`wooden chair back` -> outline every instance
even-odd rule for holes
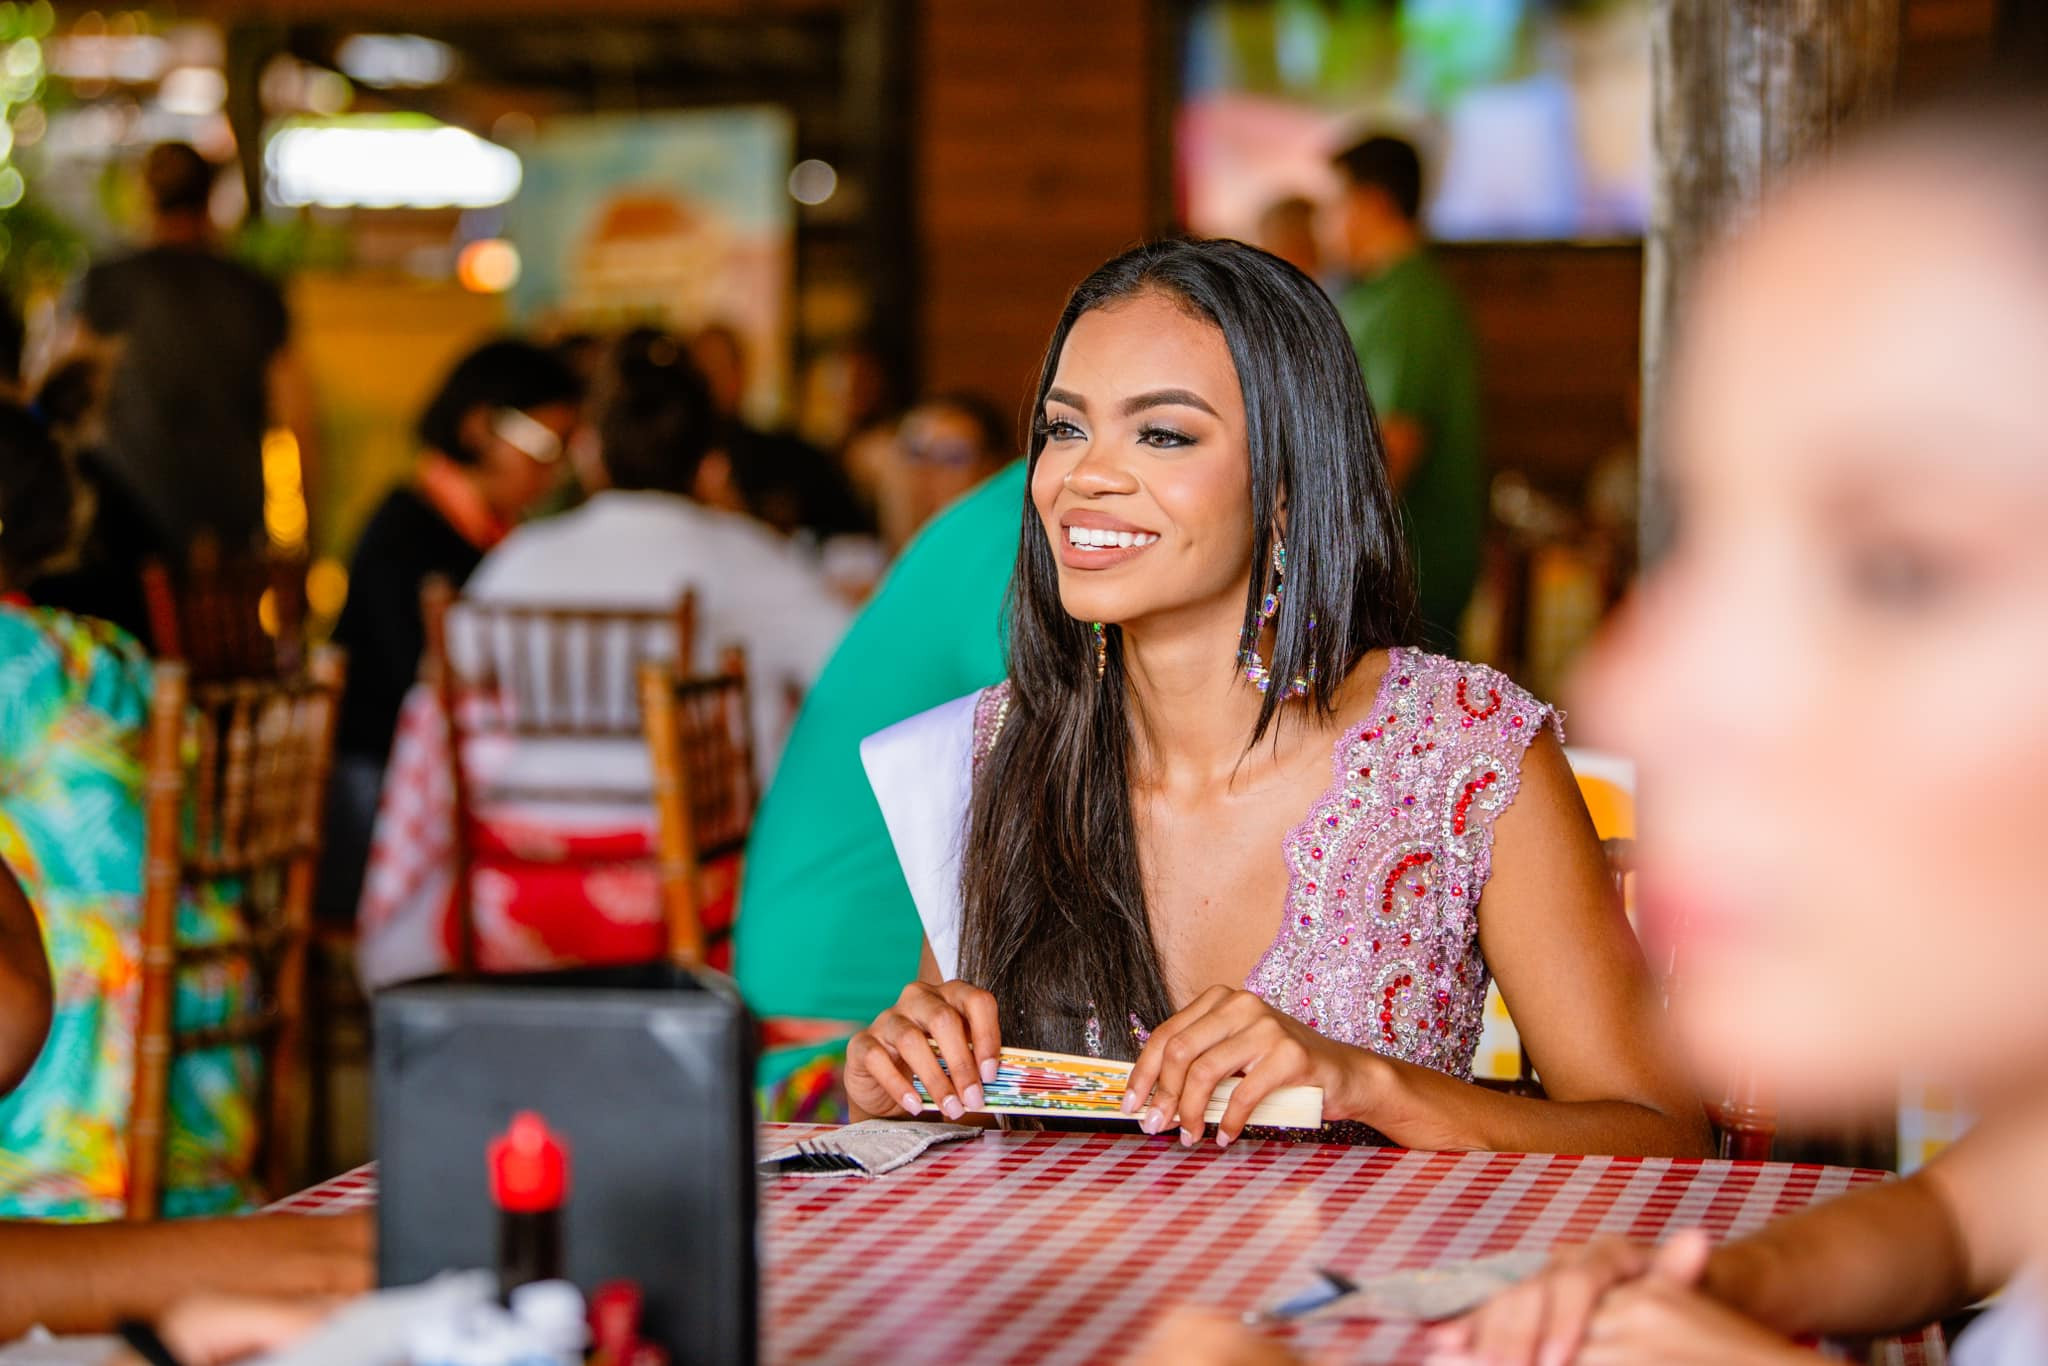
[[[748,685],[743,654],[729,650],[717,674],[688,678],[654,664],[641,669],[641,711],[653,770],[660,880],[671,963],[693,968],[705,962],[708,936],[703,921],[703,880],[707,866],[721,859],[739,857],[747,841],[758,802]]]
[[[338,651],[322,650],[299,678],[193,684],[183,662],[157,665],[147,741],[141,989],[134,1090],[130,1117],[128,1219],[155,1219],[163,1193],[171,1071],[177,1057],[203,1048],[257,1045],[264,1058],[259,1106],[258,1178],[272,1196],[285,1190],[293,1151],[290,1134],[299,1103],[296,1072],[303,1023],[307,941],[344,663]],[[222,1022],[199,1030],[176,1028],[173,1009],[181,975],[204,965],[246,964],[253,988]],[[187,891],[202,886],[239,912],[236,934],[202,946],[180,942],[178,908]]]
[[[560,804],[645,804],[652,798],[649,790],[560,786],[527,788],[473,774],[466,757],[474,740],[490,734],[521,740],[613,740],[637,744],[643,735],[637,678],[643,664],[693,657],[696,598],[687,591],[668,609],[499,603],[459,598],[445,579],[433,578],[421,590],[426,639],[423,666],[447,734],[447,774],[454,800],[454,858],[458,972],[474,972],[477,958],[473,893],[478,813],[491,803],[526,800]]]
[[[163,560],[151,558],[141,570],[143,594],[156,657],[185,662],[191,682],[293,675],[305,664],[307,560],[301,555],[272,553],[227,555],[211,537],[195,540],[181,573],[175,573]]]

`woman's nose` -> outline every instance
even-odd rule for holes
[[[1077,493],[1090,496],[1132,491],[1135,481],[1117,452],[1106,443],[1096,439],[1090,443],[1065,479],[1067,487]]]

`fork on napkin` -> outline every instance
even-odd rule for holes
[[[1317,1285],[1278,1304],[1245,1316],[1250,1323],[1273,1323],[1322,1318],[1436,1322],[1466,1313],[1502,1290],[1540,1271],[1549,1257],[1540,1251],[1501,1254],[1355,1280],[1325,1268],[1317,1268]]]
[[[906,1165],[935,1145],[977,1137],[985,1131],[973,1126],[907,1121],[869,1120],[793,1143],[764,1156],[756,1163],[760,1173],[807,1177],[879,1176]]]

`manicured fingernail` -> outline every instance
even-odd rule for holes
[[[962,1093],[968,1109],[978,1111],[986,1109],[985,1094],[982,1087],[978,1084],[970,1084]]]
[[[1224,1131],[1219,1130],[1216,1139],[1217,1146],[1221,1149],[1227,1149],[1234,1140],[1234,1136]]]
[[[1120,1104],[1120,1111],[1127,1115],[1134,1113],[1143,1102],[1144,1096],[1133,1090],[1126,1090]]]
[[[1143,1132],[1152,1135],[1157,1135],[1165,1128],[1166,1118],[1159,1109],[1153,1108],[1145,1111],[1140,1120],[1140,1127]]]
[[[1538,1357],[1539,1366],[1565,1366],[1569,1358],[1569,1351],[1563,1344],[1553,1343],[1542,1347]]]
[[[1200,1136],[1199,1131],[1183,1128],[1181,1132],[1180,1143],[1185,1148],[1193,1148],[1199,1142]]]
[[[948,1120],[958,1120],[965,1111],[958,1096],[948,1096],[941,1103],[940,1107],[942,1112]]]
[[[914,1092],[906,1092],[899,1098],[904,1109],[908,1114],[917,1115],[922,1112],[923,1104],[920,1097]]]
[[[982,1081],[986,1084],[992,1084],[997,1080],[999,1064],[995,1058],[980,1060],[979,1069]]]

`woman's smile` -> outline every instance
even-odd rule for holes
[[[1097,512],[1078,510],[1063,515],[1060,525],[1065,538],[1060,544],[1061,562],[1065,567],[1088,570],[1103,569],[1126,563],[1160,540],[1159,534],[1118,518]]]

